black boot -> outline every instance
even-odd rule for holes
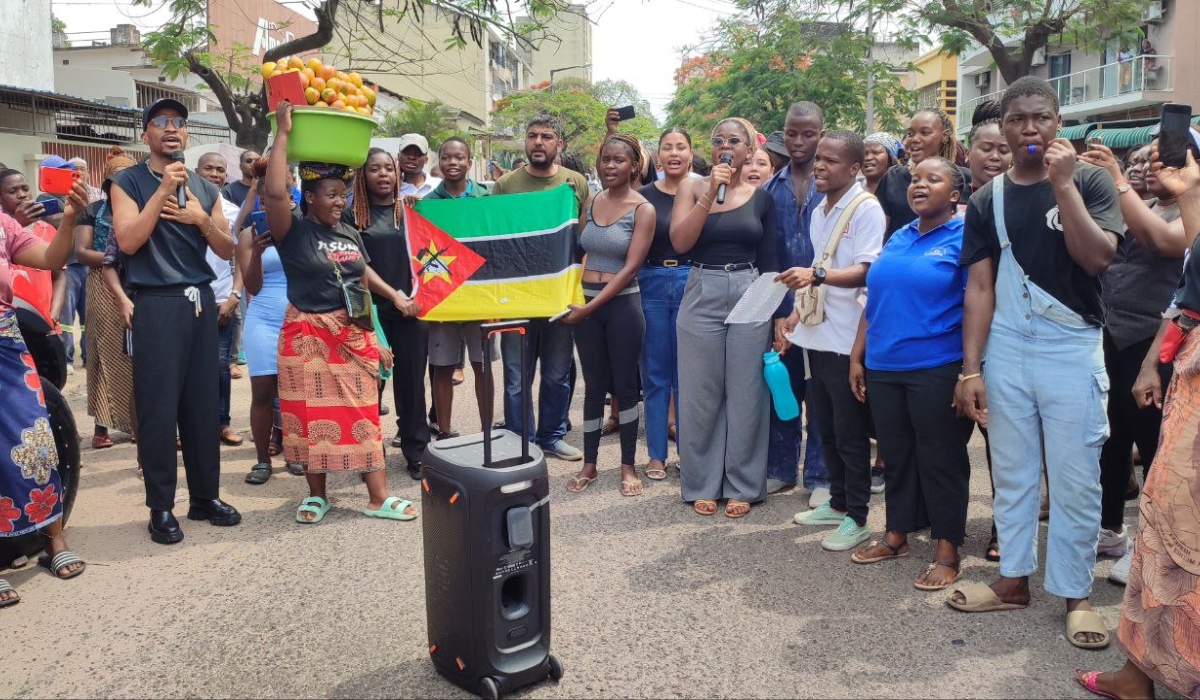
[[[184,533],[180,527],[178,521],[170,510],[151,510],[148,528],[152,541],[161,544],[173,544],[184,540]]]
[[[235,508],[218,498],[210,500],[191,498],[188,519],[193,520],[206,520],[215,526],[232,526],[241,523],[241,515]]]

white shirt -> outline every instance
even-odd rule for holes
[[[209,246],[206,251],[206,259],[216,276],[216,280],[210,284],[215,297],[216,303],[221,304],[228,300],[231,294],[233,283],[233,260],[222,260]],[[219,197],[222,210],[230,226],[234,224],[240,207],[223,197]]]
[[[402,182],[400,192],[401,196],[415,195],[418,199],[422,199],[435,189],[443,182],[442,178],[438,178],[427,175],[424,182],[419,189],[408,182]]]
[[[794,344],[805,349],[850,355],[864,308],[860,300],[865,288],[842,288],[826,285],[825,307],[826,321],[816,326],[797,325],[789,339]],[[864,263],[871,264],[880,254],[886,225],[885,216],[877,200],[872,198],[863,202],[855,212],[832,257],[824,264],[825,270],[842,269]],[[832,229],[848,203],[864,188],[856,182],[838,201],[826,215],[824,203],[812,212],[809,233],[815,256],[814,262],[819,262],[832,233]]]

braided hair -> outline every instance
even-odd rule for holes
[[[943,165],[946,169],[950,178],[953,190],[961,193],[966,187],[966,178],[962,171],[954,161],[945,158],[941,156],[934,156],[927,159],[925,159]]]
[[[372,157],[381,154],[386,155],[398,174],[395,157],[383,149],[375,147],[369,150],[366,163],[356,170],[353,187],[353,213],[355,225],[359,231],[363,231],[371,225],[370,196],[367,190],[366,176],[367,166]],[[403,205],[400,193],[401,179],[397,173],[393,194],[393,225],[400,228],[403,216]]]
[[[630,150],[634,163],[630,178],[630,185],[644,178],[649,162],[641,143],[635,137],[622,133],[615,133],[606,137],[601,146],[601,152],[608,143],[620,143]],[[597,170],[600,169],[599,153],[597,159]]]
[[[954,130],[949,116],[943,111],[937,108],[923,108],[914,113],[914,117],[923,113],[927,113],[932,114],[937,117],[944,132],[945,137],[940,146],[939,156],[952,163],[956,162],[958,154],[955,140],[953,136]]]
[[[973,115],[973,123],[968,138],[968,143],[973,143],[978,132],[983,126],[995,123],[999,124],[1001,120],[1002,114],[1000,107],[1000,102],[996,100],[986,100],[977,106]]]

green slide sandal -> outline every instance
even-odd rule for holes
[[[406,509],[413,505],[411,501],[392,496],[384,500],[380,509],[376,510],[362,510],[363,514],[372,517],[404,521],[410,521],[415,519],[417,515],[409,515],[405,513]]]
[[[303,500],[297,510],[296,517],[296,521],[302,524],[316,524],[321,522],[326,513],[330,510],[331,506],[326,499],[319,497],[308,497]],[[313,519],[309,520],[303,518],[301,514],[313,514]]]

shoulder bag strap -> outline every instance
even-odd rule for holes
[[[823,267],[836,251],[842,237],[857,209],[861,204],[869,199],[875,199],[874,195],[864,190],[855,196],[842,211],[835,223],[829,239],[820,259],[814,263],[814,267]]]

